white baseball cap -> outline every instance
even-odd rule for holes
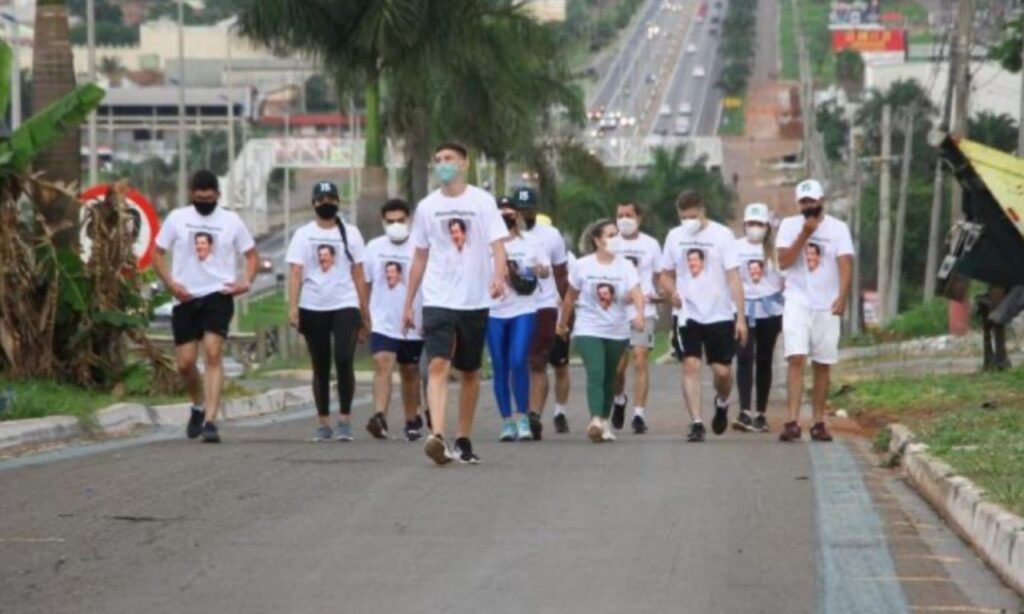
[[[744,223],[749,222],[757,222],[769,225],[771,217],[770,211],[767,205],[763,203],[751,203],[746,206],[743,219]]]
[[[796,186],[796,201],[798,202],[803,199],[808,198],[815,200],[821,200],[824,196],[824,189],[821,183],[814,179],[807,179]]]

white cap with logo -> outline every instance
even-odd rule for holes
[[[771,219],[770,211],[767,205],[763,203],[751,203],[746,206],[743,219],[744,223],[749,222],[757,222],[765,224],[769,224]]]
[[[807,179],[796,186],[796,201],[798,202],[803,199],[807,198],[815,200],[821,200],[824,196],[824,188],[820,182],[814,179]]]

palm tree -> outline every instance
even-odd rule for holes
[[[1017,146],[1018,126],[1013,117],[1007,114],[998,114],[988,111],[982,111],[969,119],[969,127],[968,132],[973,140],[1008,153],[1014,152]]]

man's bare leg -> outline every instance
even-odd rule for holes
[[[532,364],[530,371],[530,397],[529,404],[531,412],[541,415],[545,406],[549,390],[549,383],[547,373],[546,364],[540,369],[534,369]]]
[[[197,365],[199,342],[195,341],[175,346],[177,368],[180,376],[193,405],[197,407],[202,406],[204,400],[203,393],[202,379],[198,370]]]
[[[803,376],[804,366],[806,362],[806,356],[802,355],[795,355],[787,358],[788,367],[787,372],[787,422],[798,422],[803,390]]]
[[[638,346],[633,348],[634,364],[634,408],[646,408],[649,391],[649,361],[650,349],[643,346]]]
[[[379,352],[374,355],[375,372],[374,370],[374,397],[375,411],[386,416],[389,409],[392,392],[392,375],[396,359],[396,354],[391,352]]]
[[[405,418],[407,422],[415,419],[418,413],[420,404],[420,369],[418,364],[406,364],[399,367],[401,380],[401,393]]]
[[[620,399],[625,392],[626,376],[626,372],[628,368],[630,356],[630,352],[628,351],[622,354],[616,369],[614,387],[613,391],[615,399]]]
[[[467,437],[471,435],[472,427],[480,392],[480,372],[478,370],[469,372],[462,372],[462,379],[460,393],[457,438]]]
[[[224,338],[218,334],[206,332],[202,340],[204,355],[204,362],[205,420],[209,423],[215,422],[217,417],[224,378],[223,365],[223,352]]]
[[[430,359],[428,370],[428,379],[427,388],[428,404],[431,414],[431,429],[434,434],[443,436],[444,432],[448,391],[448,379],[451,368],[450,360],[438,357]]]
[[[553,368],[555,376],[554,396],[556,405],[563,406],[567,406],[570,393],[571,384],[568,365],[561,365]]]
[[[813,376],[812,402],[813,418],[813,423],[819,423],[824,421],[828,391],[830,383],[830,365],[812,362]]]
[[[733,374],[731,365],[713,363],[711,367],[713,374],[713,384],[719,399],[727,401],[731,395],[733,382]]]
[[[701,359],[694,357],[688,356],[684,358],[682,365],[682,371],[683,375],[682,380],[684,399],[688,410],[693,421],[698,421],[702,419],[701,393],[700,379]]]

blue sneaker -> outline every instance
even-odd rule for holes
[[[314,435],[312,439],[313,442],[321,442],[328,441],[332,440],[333,436],[333,432],[330,426],[322,425],[316,428]]]
[[[529,441],[533,440],[533,436],[529,418],[522,414],[518,419],[517,424],[517,438],[521,441]]]
[[[504,422],[500,437],[500,441],[507,442],[515,441],[517,437],[516,423],[511,419],[506,419]]]
[[[336,440],[346,442],[355,440],[353,439],[351,423],[341,422],[339,421],[337,425],[335,438]]]

